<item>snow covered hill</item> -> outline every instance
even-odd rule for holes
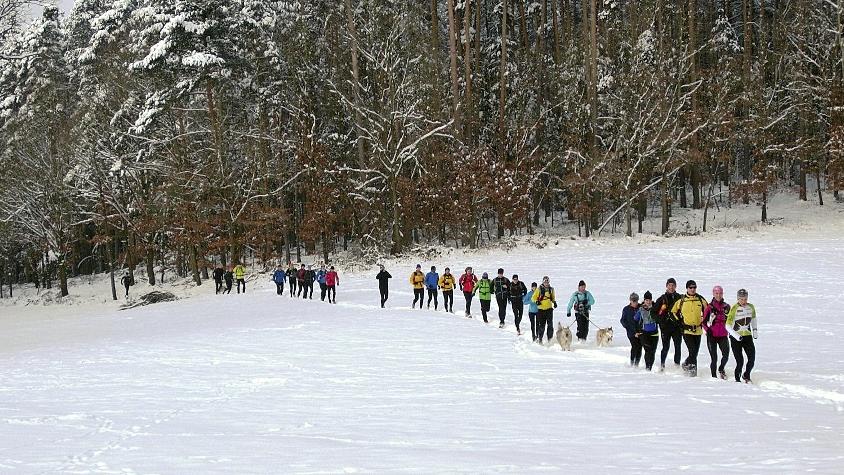
[[[565,246],[450,256],[424,265],[493,272],[499,265],[530,283],[548,274],[563,299],[582,277],[598,300],[592,316],[600,325],[617,327],[613,348],[595,348],[593,328],[588,343],[570,353],[532,343],[529,336],[516,336],[510,311],[505,330],[457,315],[410,308],[409,263],[388,266],[394,277],[387,309],[379,309],[374,275],[341,275],[337,305],[277,296],[270,281],[257,281],[246,295],[209,295],[120,312],[102,307],[2,307],[0,335],[0,470],[7,473],[190,473],[482,472],[623,473],[676,470],[716,473],[841,473],[844,469],[844,355],[840,300],[844,283],[844,261],[836,257],[844,241],[836,236],[770,237],[759,234],[737,239],[682,239],[626,244],[622,242],[568,242]],[[701,351],[701,376],[689,379],[673,368],[662,374],[626,367],[628,344],[617,322],[629,292],[662,291],[669,275],[681,282],[694,277],[706,298],[718,283],[731,303],[739,286],[747,288],[760,316],[754,386],[709,378],[706,348]],[[555,317],[566,321],[561,307]],[[455,310],[464,306],[458,295]]]

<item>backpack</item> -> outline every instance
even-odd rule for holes
[[[584,299],[580,301],[579,295],[579,291],[574,294],[576,302],[574,308],[576,314],[578,313],[585,316],[588,316],[588,311],[587,307],[588,303],[588,297],[584,293]]]
[[[678,313],[675,317],[679,325],[685,327],[684,318],[682,315],[683,304],[687,299],[687,295],[685,294],[679,299]],[[706,308],[707,304],[706,300],[702,297],[696,293],[695,298],[701,305],[701,316],[705,308]]]

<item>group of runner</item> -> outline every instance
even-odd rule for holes
[[[276,285],[278,295],[284,295],[284,285],[288,284],[290,298],[313,299],[314,283],[318,284],[320,288],[320,297],[323,302],[328,298],[328,302],[336,304],[336,288],[339,284],[339,276],[334,266],[329,266],[326,270],[326,264],[321,264],[319,269],[314,271],[312,265],[298,264],[298,268],[291,261],[286,270],[280,263],[273,274],[272,280]]]
[[[755,307],[747,301],[748,293],[744,288],[737,291],[737,303],[731,306],[724,300],[722,287],[714,286],[712,300],[708,301],[698,294],[696,281],[690,279],[686,284],[686,294],[676,293],[676,279],[668,278],[665,293],[654,301],[650,291],[646,291],[640,304],[638,294],[632,292],[629,303],[622,311],[621,321],[631,345],[630,364],[638,367],[644,352],[645,368],[652,371],[657,347],[661,338],[660,371],[664,371],[670,348],[674,344],[674,362],[689,376],[697,376],[697,359],[704,333],[711,358],[711,377],[727,378],[725,369],[731,348],[736,364],[734,375],[736,381],[751,382],[750,376],[755,363],[756,316]],[[550,341],[553,336],[553,312],[557,305],[556,293],[546,275],[541,284],[531,283],[529,289],[516,273],[507,279],[502,268],[497,269],[497,276],[491,279],[485,271],[479,280],[470,266],[457,278],[447,266],[441,276],[434,265],[426,274],[419,263],[408,279],[415,295],[410,307],[439,308],[439,292],[443,292],[443,309],[454,314],[454,290],[462,291],[465,301],[465,317],[472,318],[472,304],[475,296],[479,298],[482,320],[487,323],[493,296],[498,304],[499,328],[504,328],[508,305],[512,309],[517,333],[521,335],[521,323],[525,306],[528,307],[532,339],[537,342]],[[586,284],[582,279],[568,301],[566,316],[571,317],[574,311],[577,340],[586,341],[589,331],[591,309],[595,302],[594,296],[586,288]],[[380,302],[383,309],[389,296],[389,281],[392,277],[381,264],[376,278],[379,282]],[[681,339],[689,352],[687,358],[681,362]]]
[[[480,303],[481,315],[484,322],[488,322],[492,299],[495,298],[498,307],[499,327],[504,328],[508,306],[512,308],[517,333],[521,335],[521,323],[526,305],[530,322],[532,340],[538,342],[549,341],[553,336],[553,312],[557,305],[556,293],[548,276],[543,277],[541,284],[532,281],[529,288],[515,273],[511,278],[506,277],[502,268],[497,269],[497,276],[490,280],[488,273],[484,272],[479,280],[472,267],[466,267],[463,274],[456,277],[447,266],[441,276],[437,271],[436,266],[431,266],[430,271],[424,274],[420,263],[410,276],[409,281],[414,293],[414,299],[411,307],[416,308],[417,302],[421,310],[424,304],[429,310],[433,301],[434,311],[439,308],[439,293],[442,292],[444,310],[453,314],[454,296],[455,289],[462,293],[465,301],[464,317],[473,318],[472,305],[476,295]],[[577,324],[577,338],[581,341],[585,341],[588,335],[589,313],[595,302],[593,295],[586,289],[586,283],[581,280],[576,291],[571,296],[568,302],[567,316],[571,317],[574,310]],[[382,264],[376,278],[379,282],[381,307],[384,307],[389,295],[389,281],[392,277]]]
[[[686,281],[686,293],[682,295],[676,292],[676,280],[670,277],[666,283],[666,291],[654,303],[650,291],[645,292],[641,304],[637,293],[632,293],[629,297],[630,302],[622,311],[621,321],[631,344],[630,364],[638,367],[643,351],[646,369],[651,370],[655,360],[656,347],[660,338],[662,343],[660,370],[664,370],[672,342],[674,346],[674,363],[690,376],[697,376],[697,358],[704,333],[711,359],[710,368],[712,377],[728,378],[725,369],[731,348],[736,364],[734,375],[735,380],[750,383],[751,372],[755,364],[755,340],[758,336],[755,306],[748,302],[748,292],[744,288],[737,291],[737,303],[732,306],[725,301],[723,288],[717,284],[712,290],[713,297],[709,302],[697,292],[697,283],[693,280]],[[688,357],[681,363],[681,338],[688,349]]]

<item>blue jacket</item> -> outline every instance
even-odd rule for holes
[[[278,284],[284,284],[286,280],[286,272],[283,270],[276,270],[273,274],[273,281]]]
[[[638,312],[638,307],[634,308],[630,305],[628,305],[623,308],[621,317],[620,321],[623,327],[626,329],[628,338],[634,338],[636,331],[637,327],[635,317]]]
[[[532,300],[533,292],[531,289],[523,298],[523,303],[528,306],[528,313],[538,314],[538,306],[536,302]]]
[[[431,271],[431,272],[427,273],[424,281],[425,285],[428,289],[435,290],[438,288],[439,275],[435,272]]]
[[[654,317],[654,307],[646,310],[641,304],[637,312],[634,316],[634,320],[637,324],[637,327],[645,333],[654,334],[658,333],[658,325]]]
[[[327,272],[324,270],[320,269],[316,274],[316,278],[317,282],[321,284],[325,284]]]

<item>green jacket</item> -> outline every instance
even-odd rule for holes
[[[491,294],[492,286],[491,282],[488,278],[479,280],[474,290],[474,293],[478,294],[480,300],[491,301]]]

